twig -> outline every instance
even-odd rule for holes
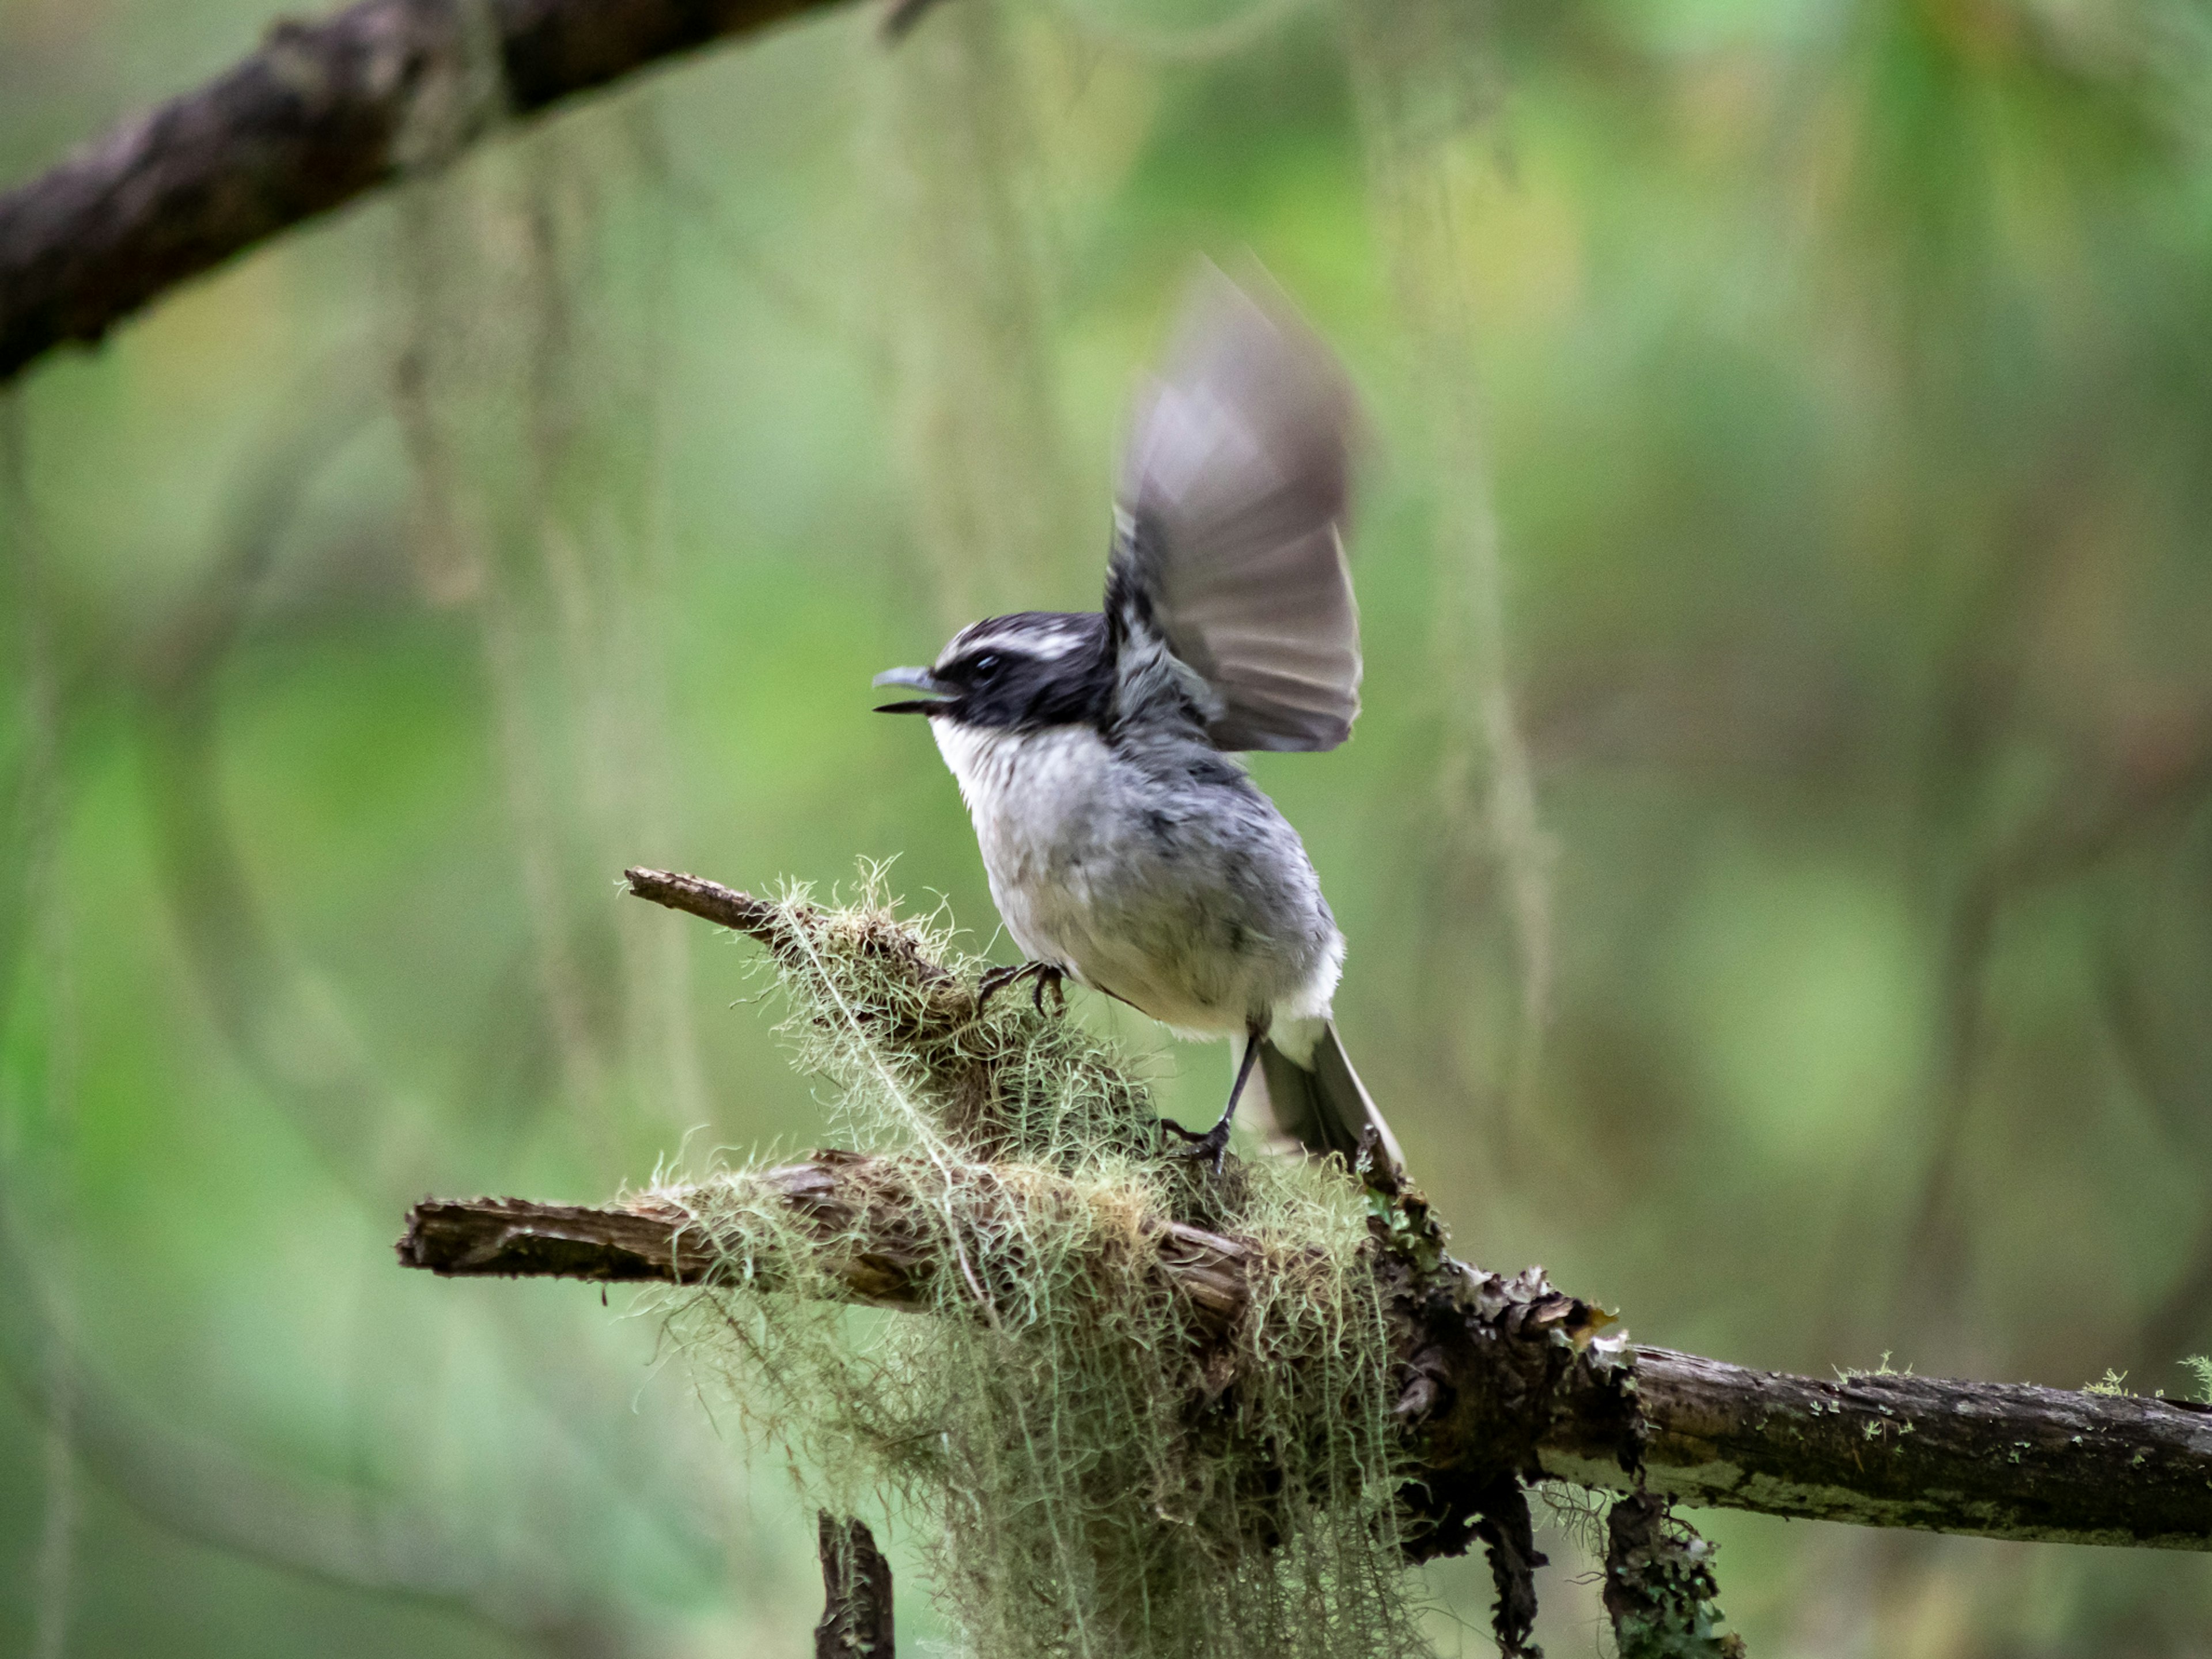
[[[629,894],[743,933],[772,946],[784,942],[778,908],[740,891],[703,878],[633,866],[623,872]]]
[[[319,23],[277,22],[258,49],[216,79],[127,120],[40,176],[0,197],[0,384],[58,343],[92,343],[161,294],[271,236],[401,178],[442,166],[508,118],[526,117],[677,55],[830,5],[832,0],[364,0]]]
[[[401,1264],[450,1277],[564,1277],[598,1282],[651,1281],[713,1285],[726,1267],[729,1245],[698,1218],[714,1208],[712,1192],[680,1189],[652,1193],[623,1206],[602,1208],[545,1204],[511,1198],[425,1201],[413,1207],[397,1249]],[[817,1264],[841,1282],[842,1294],[857,1303],[909,1309],[927,1304],[932,1288],[925,1277],[939,1260],[908,1228],[891,1221],[901,1182],[897,1164],[886,1159],[825,1150],[803,1162],[748,1174],[748,1189],[785,1204],[826,1245],[853,1237],[864,1219],[872,1230],[867,1244]],[[1246,1304],[1255,1252],[1245,1245],[1193,1226],[1162,1220],[1152,1232],[1161,1273],[1190,1301],[1202,1334],[1225,1332]],[[1048,1188],[1039,1177],[1032,1202],[1045,1202]],[[1074,1202],[1073,1187],[1051,1199]]]
[[[837,1519],[823,1510],[817,1516],[818,1548],[825,1588],[825,1610],[816,1628],[816,1659],[894,1659],[895,1645],[892,1573],[868,1526],[856,1518]]]

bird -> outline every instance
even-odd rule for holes
[[[1251,750],[1327,751],[1346,741],[1358,710],[1363,657],[1342,532],[1348,515],[1358,404],[1333,353],[1270,285],[1262,301],[1209,265],[1197,276],[1162,373],[1138,401],[1117,488],[1103,606],[1096,612],[1028,611],[983,619],[957,631],[929,666],[885,670],[873,684],[920,694],[878,710],[925,717],[971,815],[994,903],[1025,962],[985,975],[980,1000],[1026,976],[1038,1006],[1066,979],[1129,1004],[1186,1038],[1231,1042],[1235,1078],[1219,1120],[1202,1133],[1163,1119],[1187,1156],[1221,1167],[1241,1097],[1262,1095],[1278,1130],[1314,1152],[1402,1159],[1395,1139],[1346,1055],[1331,1012],[1346,948],[1302,838],[1236,757]]]

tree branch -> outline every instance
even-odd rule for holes
[[[778,908],[738,890],[701,878],[633,866],[623,872],[629,894],[744,933],[774,947],[784,943]]]
[[[2212,1407],[2188,1402],[2011,1384],[1871,1374],[1826,1380],[1751,1370],[1660,1348],[1635,1349],[1648,1489],[1697,1505],[1728,1506],[1774,1515],[2033,1540],[2212,1551]],[[1584,1484],[1604,1484],[1621,1438],[1585,1443],[1570,1419],[1540,1448],[1545,1474]]]
[[[2212,1410],[2181,1402],[1882,1374],[1829,1381],[1752,1370],[1650,1346],[1606,1355],[1587,1304],[1552,1290],[1534,1270],[1510,1280],[1449,1263],[1460,1282],[1422,1289],[1401,1277],[1395,1334],[1403,1390],[1398,1411],[1433,1492],[1464,1498],[1504,1469],[1621,1492],[1645,1488],[1692,1505],[2005,1538],[2212,1550]],[[599,1209],[505,1199],[428,1201],[413,1209],[398,1249],[403,1264],[448,1275],[713,1283],[723,1247],[699,1221],[696,1198],[674,1190]],[[828,1266],[857,1302],[909,1307],[926,1298],[922,1259],[904,1244],[883,1202],[896,1173],[884,1160],[829,1152],[754,1177],[832,1240],[866,1212],[875,1232]],[[1255,1253],[1236,1240],[1162,1223],[1155,1234],[1160,1271],[1191,1298],[1206,1326],[1224,1331],[1244,1308]],[[1464,1544],[1440,1534],[1433,1548]]]
[[[1796,1517],[2020,1539],[2212,1551],[2212,1406],[2032,1387],[1869,1373],[1826,1380],[1751,1370],[1660,1348],[1633,1346],[1610,1365],[1589,1305],[1553,1291],[1534,1268],[1511,1280],[1449,1261],[1424,1201],[1385,1179],[1392,1220],[1379,1230],[1395,1274],[1399,1358],[1406,1378],[1398,1416],[1421,1446],[1435,1503],[1426,1553],[1464,1549],[1500,1477],[1540,1478]],[[793,953],[813,911],[783,909],[701,878],[634,868],[625,872],[631,894],[748,933],[779,954]],[[1224,1330],[1241,1310],[1252,1252],[1233,1239],[1163,1226],[1163,1265]],[[821,1153],[813,1164],[768,1173],[802,1203],[822,1204],[850,1154]],[[485,1261],[528,1255],[527,1225],[503,1244],[468,1222]],[[951,978],[939,964],[911,952],[908,970],[933,987]],[[515,1267],[450,1267],[451,1256],[412,1262],[441,1271],[520,1272]],[[642,1276],[661,1276],[672,1257],[662,1253]],[[855,1285],[862,1299],[900,1301]]]
[[[1726,1656],[1741,1650],[1715,1628],[1709,1551],[1667,1512],[1669,1500],[1874,1525],[2016,1538],[2212,1550],[2212,1409],[2164,1401],[1887,1375],[1818,1379],[1760,1372],[1602,1335],[1611,1316],[1549,1285],[1538,1268],[1509,1279],[1454,1261],[1423,1197],[1369,1146],[1358,1163],[1369,1207],[1369,1261],[1382,1304],[1407,1480],[1398,1490],[1404,1551],[1415,1561],[1484,1545],[1498,1589],[1492,1626],[1503,1656],[1533,1653],[1535,1553],[1524,1486],[1544,1477],[1632,1495],[1607,1550],[1607,1601],[1624,1655]],[[747,1287],[956,1314],[1030,1276],[1008,1206],[1037,1206],[1040,1219],[1084,1201],[1071,1182],[1028,1164],[1011,1181],[993,1159],[1022,1144],[971,1105],[1032,1087],[1006,1069],[1009,1049],[976,1049],[977,990],[886,915],[859,927],[802,903],[775,905],[695,877],[636,868],[625,872],[631,893],[749,934],[801,980],[824,976],[823,946],[872,958],[840,1008],[859,1029],[929,1075],[973,1158],[953,1166],[831,1151],[702,1188],[660,1189],[604,1210],[501,1200],[425,1202],[398,1246],[404,1264],[457,1276],[545,1274],[711,1285],[741,1275]],[[1138,1262],[1190,1310],[1189,1340],[1230,1348],[1248,1309],[1267,1304],[1271,1258],[1255,1244],[1155,1216],[1138,1235],[1151,1249]],[[947,1203],[945,1179],[977,1188]],[[781,1211],[778,1225],[759,1226],[763,1207]]]
[[[56,344],[92,342],[168,289],[286,229],[408,174],[440,167],[508,118],[528,116],[674,56],[830,4],[830,0],[366,0],[319,23],[276,22],[260,47],[216,80],[127,120],[41,176],[0,196],[0,385]]]
[[[684,1284],[714,1284],[730,1246],[699,1218],[712,1195],[698,1188],[650,1192],[623,1206],[600,1208],[544,1204],[513,1198],[424,1201],[409,1211],[407,1231],[396,1245],[401,1264],[450,1277],[563,1277],[601,1282],[655,1280]],[[891,1160],[825,1150],[799,1163],[746,1174],[747,1190],[782,1202],[834,1255],[820,1262],[854,1302],[897,1309],[926,1305],[932,1289],[924,1276],[938,1259],[909,1231],[884,1218],[895,1212],[901,1179]],[[1152,1231],[1161,1272],[1189,1299],[1203,1334],[1217,1335],[1228,1329],[1248,1301],[1247,1277],[1255,1254],[1242,1243],[1164,1219]],[[844,1248],[866,1215],[872,1231],[866,1249]]]

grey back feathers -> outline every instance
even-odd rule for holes
[[[1125,460],[1107,605],[1109,627],[1135,646],[1151,631],[1195,678],[1194,699],[1209,738],[1221,750],[1328,750],[1346,740],[1358,711],[1361,669],[1357,611],[1340,534],[1348,507],[1354,398],[1330,351],[1283,307],[1265,308],[1211,268],[1200,281],[1164,378],[1140,405]]]

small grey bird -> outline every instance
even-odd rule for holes
[[[994,901],[1028,963],[987,975],[983,994],[1030,976],[1037,1002],[1065,976],[1127,1002],[1185,1036],[1240,1044],[1234,1083],[1220,1120],[1202,1134],[1163,1122],[1218,1170],[1240,1097],[1250,1083],[1264,1095],[1279,1128],[1312,1151],[1352,1154],[1370,1127],[1394,1163],[1399,1148],[1345,1054],[1329,1013],[1346,949],[1301,838],[1231,755],[1237,750],[1327,750],[1350,735],[1362,671],[1356,609],[1340,536],[1348,500],[1353,397],[1331,353],[1281,305],[1262,306],[1210,269],[1195,293],[1165,376],[1140,404],[1124,463],[1103,613],[1028,612],[983,620],[958,632],[931,667],[890,669],[873,682],[925,694],[880,710],[926,715],[973,817]]]

